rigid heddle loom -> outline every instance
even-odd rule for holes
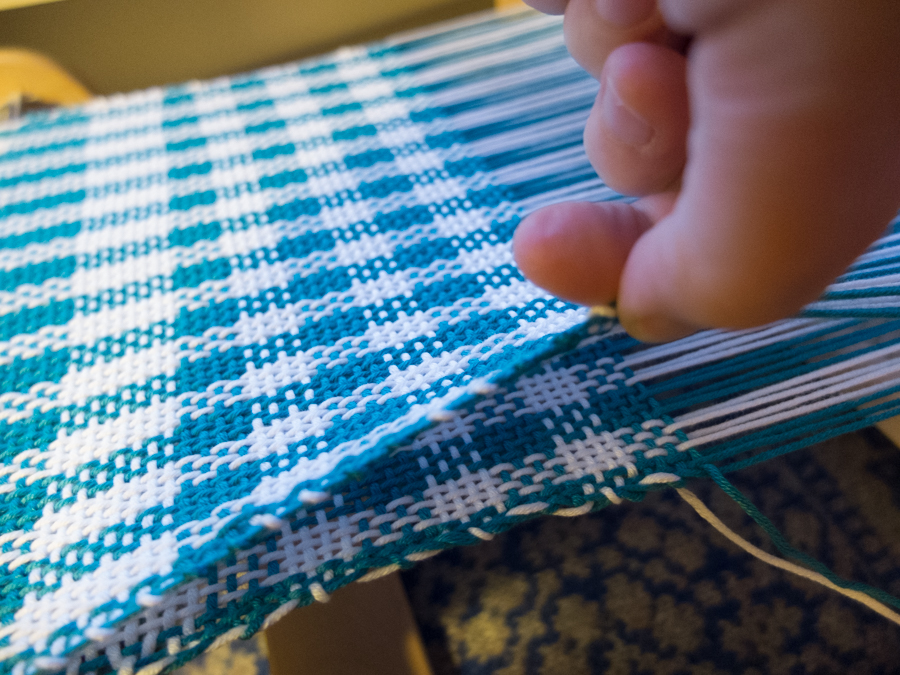
[[[405,568],[448,547],[472,544],[541,514],[579,515],[704,476],[726,485],[725,474],[900,413],[900,235],[893,228],[798,317],[746,332],[708,331],[665,345],[641,345],[610,319],[552,298],[523,279],[513,263],[509,240],[522,215],[558,200],[622,200],[596,177],[582,150],[582,131],[598,85],[568,57],[559,19],[523,12],[480,16],[308,60],[238,76],[93,100],[83,107],[28,116],[0,130],[0,673],[158,673],[175,668],[215,645],[251,634],[342,586]]]

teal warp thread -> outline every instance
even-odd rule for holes
[[[860,414],[850,416],[850,421],[834,426],[827,430],[807,437],[779,448],[761,453],[749,458],[720,467],[723,473],[728,473],[752,466],[774,458],[834,437],[869,427],[881,421],[897,416],[900,411],[900,406],[894,404],[883,404],[866,408],[865,417]],[[882,410],[885,411],[875,415],[870,414],[874,410]],[[844,415],[841,419],[849,415]]]
[[[778,447],[720,467],[722,473],[729,473],[761,463],[842,434],[851,433],[870,426],[880,421],[900,415],[900,402],[890,401],[879,405],[867,407],[860,411],[848,405],[839,416],[830,411],[813,416],[805,422],[804,428],[812,431],[818,428],[814,422],[827,419],[830,412],[830,426],[822,431],[803,436],[799,440],[783,444]],[[761,441],[745,448],[738,444],[725,450],[708,455],[704,458],[709,461],[720,461],[728,459],[741,452],[760,446]],[[797,437],[797,430],[805,430],[798,424],[792,430],[768,435],[765,440],[766,444],[778,443]],[[701,468],[697,476],[707,475]],[[696,475],[692,473],[684,475]]]
[[[849,581],[837,575],[821,562],[802,552],[793,547],[771,521],[744,495],[731,483],[724,476],[718,468],[711,464],[704,464],[703,468],[709,477],[751,517],[766,533],[780,552],[787,557],[800,561],[811,569],[820,574],[839,587],[863,593],[884,604],[900,609],[900,599],[882,590],[860,582]]]

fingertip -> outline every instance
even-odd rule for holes
[[[514,256],[523,274],[535,284],[561,298],[583,305],[599,305],[612,303],[617,297],[621,273],[633,244],[650,225],[649,217],[631,205],[605,203],[573,202],[546,207],[526,217],[516,230],[513,241]]]
[[[630,334],[644,342],[668,342],[708,328],[739,330],[757,327],[794,315],[805,305],[815,300],[828,283],[838,275],[843,267],[823,266],[822,253],[810,245],[793,247],[761,230],[762,216],[736,224],[728,219],[735,214],[723,210],[718,218],[685,207],[683,192],[677,208],[657,220],[657,225],[634,245],[622,273],[617,304],[620,321]],[[715,202],[715,194],[711,193],[703,203]],[[775,230],[782,231],[791,227],[789,222]]]
[[[683,338],[699,331],[701,327],[666,316],[658,315],[640,316],[624,312],[622,308],[618,308],[618,317],[621,324],[628,334],[638,340],[648,343],[664,343]]]
[[[585,134],[585,149],[594,167],[610,187],[624,194],[645,195],[666,190],[677,182],[685,165],[687,154],[687,137],[690,118],[686,79],[686,61],[682,55],[666,47],[642,43],[619,46],[609,57],[603,71],[601,89],[587,124]]]
[[[655,223],[653,229],[636,241],[623,268],[617,300],[618,317],[625,330],[635,338],[647,343],[662,343],[685,337],[710,326],[680,312],[683,304],[692,304],[692,298],[685,298],[680,289],[683,279],[678,263],[685,259],[680,254],[680,247],[684,240],[672,226],[671,216],[679,198],[678,191],[670,191],[642,198],[634,203],[634,207],[644,213],[648,221]]]
[[[747,264],[745,247],[724,245],[716,254],[709,244],[714,235],[707,226],[697,227],[686,221],[683,209],[675,209],[659,220],[654,228],[633,247],[622,273],[618,298],[619,320],[630,335],[642,341],[654,343],[673,341],[707,328],[743,329],[765,324],[795,312],[803,303],[785,304],[797,294],[790,288],[777,289],[761,281],[766,275],[777,276],[779,271],[762,262]]]
[[[637,41],[666,44],[670,41],[669,32],[656,6],[655,0],[569,0],[565,7],[564,31],[567,46],[573,58],[595,78],[600,79],[604,63],[611,52],[619,46]],[[536,0],[541,3],[547,0]]]
[[[622,295],[620,286],[625,267],[636,267],[629,262],[636,245],[653,223],[669,215],[676,197],[675,193],[664,193],[642,199],[632,204],[575,202],[552,205],[538,210],[524,219],[514,234],[513,245],[515,259],[522,273],[534,283],[560,298],[588,306],[607,305],[617,301],[620,321],[629,334],[645,342],[665,342],[692,334],[702,327],[678,317],[663,301],[665,296],[655,286],[671,278],[666,267],[643,269],[638,259],[639,284],[631,283],[628,294]],[[644,263],[651,258],[643,255]]]

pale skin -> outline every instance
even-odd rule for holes
[[[524,219],[514,238],[515,257],[523,273],[535,283],[562,298],[585,305],[615,304],[622,324],[636,338],[653,342],[672,340],[705,328],[749,328],[791,315],[818,296],[881,233],[900,208],[900,0],[527,0],[535,9],[564,16],[566,43],[574,58],[602,84],[585,131],[585,148],[594,168],[612,188],[641,198],[632,204],[567,203],[544,208]]]

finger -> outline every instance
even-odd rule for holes
[[[575,60],[596,79],[600,79],[604,63],[611,52],[621,45],[638,41],[667,44],[671,41],[671,33],[666,27],[656,5],[656,0],[568,0],[565,11],[564,29],[567,47]]]
[[[655,341],[675,338],[702,327],[742,328],[758,325],[792,314],[812,300],[882,232],[900,203],[900,123],[894,112],[900,104],[900,67],[893,47],[900,10],[888,17],[861,7],[815,1],[807,3],[769,3],[744,21],[722,22],[723,27],[694,39],[688,83],[692,94],[692,124],[688,160],[681,193],[672,212],[636,242],[625,265],[619,291],[619,314],[625,327],[636,337]]]
[[[689,110],[684,57],[671,49],[646,43],[632,43],[617,48],[609,57],[604,68],[600,93],[586,125],[585,149],[593,166],[608,185],[623,194],[644,195],[668,189],[679,181],[686,159],[686,141],[689,124]]]
[[[553,15],[562,15],[565,11],[568,0],[525,0],[525,4],[543,13]]]
[[[647,198],[634,204],[610,203],[571,202],[544,207],[523,220],[514,234],[513,246],[516,262],[524,275],[534,283],[561,298],[584,305],[604,305],[612,303],[618,295],[620,277],[630,251],[639,237],[670,209],[674,198],[672,194]]]

